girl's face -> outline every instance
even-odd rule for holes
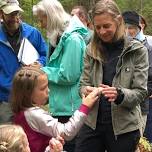
[[[110,14],[106,13],[98,15],[97,14],[94,18],[94,28],[97,34],[102,41],[107,42],[112,42],[113,39],[117,29],[117,24],[116,22]]]
[[[48,99],[48,95],[49,91],[48,86],[48,80],[46,75],[44,73],[42,76],[41,74],[38,78],[37,83],[33,91],[32,95],[32,99],[33,103],[39,105],[37,106],[44,105],[45,105]]]

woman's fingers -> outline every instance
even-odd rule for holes
[[[109,88],[104,88],[102,89],[102,93],[107,99],[108,97],[108,101],[112,102],[116,100],[117,96],[118,96],[117,91],[115,87],[107,87]]]

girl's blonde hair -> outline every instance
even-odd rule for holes
[[[33,13],[36,15],[38,15],[39,12],[42,12],[47,15],[47,36],[50,41],[51,44],[54,45],[56,45],[52,43],[55,43],[57,38],[57,36],[61,36],[68,24],[71,17],[69,14],[67,14],[60,2],[57,0],[41,0],[38,4],[33,6]],[[54,40],[55,42],[53,42]]]
[[[125,33],[125,28],[123,19],[119,20],[117,19],[122,16],[120,11],[116,3],[112,0],[102,0],[98,1],[95,5],[95,6],[92,11],[92,16],[91,14],[92,20],[93,20],[96,15],[99,15],[107,13],[111,15],[114,20],[117,24],[117,29],[113,39],[113,41],[116,41],[124,37]],[[102,50],[102,45],[99,37],[97,33],[96,34],[96,30],[94,30],[94,34],[91,44],[91,48],[93,52],[93,56],[95,57],[100,56],[101,58],[103,57]]]
[[[23,142],[25,134],[25,133],[21,127],[17,125],[7,124],[9,125],[0,125],[0,152],[23,152],[25,147],[24,148]]]
[[[22,67],[15,75],[13,80],[11,94],[11,98],[10,98],[12,106],[12,109],[14,113],[17,113],[21,111],[26,109],[27,108],[33,107],[32,96],[33,91],[36,85],[37,85],[38,79],[39,76],[45,74],[43,71],[37,68],[31,67]]]

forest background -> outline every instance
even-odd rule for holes
[[[137,12],[143,16],[146,19],[148,26],[146,29],[145,33],[149,35],[152,35],[152,0],[115,0],[118,5],[123,13],[124,11],[129,10],[133,10]],[[44,30],[41,29],[39,24],[36,20],[32,13],[32,6],[39,2],[39,0],[19,0],[19,2],[21,6],[24,10],[23,17],[23,21],[24,21],[36,27],[42,32],[44,37],[46,38],[46,34]],[[73,6],[78,5],[83,5],[88,11],[91,10],[94,5],[98,0],[59,0],[62,4],[63,5],[65,10],[69,13],[70,13]]]

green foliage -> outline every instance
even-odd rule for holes
[[[115,0],[118,5],[120,8],[122,12],[128,10],[134,10],[143,15],[146,19],[148,23],[148,26],[146,30],[146,33],[152,35],[152,30],[151,26],[152,22],[152,0]],[[32,25],[37,27],[43,34],[44,37],[46,34],[40,27],[40,26],[33,16],[32,13],[32,6],[41,0],[19,0],[20,3],[22,8],[24,9],[23,17],[23,21],[24,21]],[[93,7],[93,5],[97,0],[59,0],[62,4],[64,7],[66,11],[70,13],[71,10],[74,5],[84,5],[87,9],[88,10]]]
[[[152,1],[146,0],[145,0],[143,5],[144,5],[142,12],[142,14],[145,18],[147,22],[148,26],[147,25],[146,33],[152,35],[152,27],[151,29],[152,21],[152,8],[151,10],[152,6]]]
[[[24,11],[22,15],[22,19],[25,23],[26,22],[31,25],[39,29],[41,32],[44,38],[46,39],[46,32],[45,30],[40,28],[40,25],[36,19],[33,15],[32,10],[33,5],[34,5],[40,1],[38,0],[20,0],[19,2],[21,6],[21,7]]]
[[[65,10],[70,13],[71,12],[71,8],[75,5],[76,5],[76,2],[73,0],[60,0],[60,1],[62,4]]]

